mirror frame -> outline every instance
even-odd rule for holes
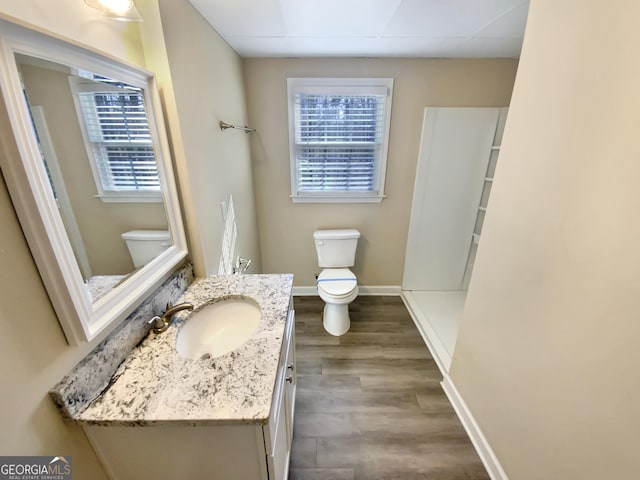
[[[149,293],[168,277],[187,255],[187,246],[160,99],[154,74],[101,53],[0,19],[0,85],[6,108],[6,118],[0,118],[0,140],[4,146],[0,161],[0,165],[15,209],[36,264],[67,339],[72,345],[91,340],[110,326],[114,326],[127,316]],[[125,82],[142,88],[154,147],[169,230],[173,244],[141,269],[134,271],[123,283],[93,303],[86,287],[55,201],[33,128],[28,108],[23,95],[15,54],[22,54],[89,71]],[[13,141],[17,147],[18,156],[10,146]]]

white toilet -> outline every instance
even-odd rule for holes
[[[165,230],[131,230],[120,235],[125,242],[135,268],[139,268],[145,265],[165,250],[172,245],[170,233]]]
[[[318,259],[318,265],[324,268],[317,279],[318,294],[325,303],[323,318],[323,324],[326,331],[336,337],[344,334],[350,329],[349,305],[358,295],[357,277],[348,268],[354,266],[356,249],[360,233],[354,229],[343,229],[341,230],[318,230],[314,232],[314,238]]]

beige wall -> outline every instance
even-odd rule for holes
[[[640,3],[634,0],[609,3],[594,0],[532,1],[526,35],[498,167],[450,375],[488,439],[511,480],[597,480],[601,479],[634,480],[640,478],[637,431],[640,424],[640,320],[640,223],[638,219],[640,168],[638,133],[640,126],[640,58],[628,49],[640,43]]]
[[[142,2],[143,11],[160,17],[162,31],[144,26],[145,49],[148,49],[149,67],[157,73],[167,108],[168,125],[171,136],[190,235],[190,250],[198,276],[217,273],[224,226],[221,203],[233,195],[238,229],[237,254],[254,260],[250,272],[261,272],[248,137],[239,131],[222,132],[219,128],[219,120],[237,124],[247,124],[241,62],[239,57],[186,0],[160,0],[159,11],[147,2]],[[159,51],[151,44],[162,38],[167,52]]]
[[[32,65],[21,65],[20,70],[30,104],[42,106],[53,145],[65,183],[74,214],[87,254],[93,275],[109,275],[128,274],[134,270],[134,265],[121,234],[134,229],[153,229],[164,230],[168,228],[164,206],[162,202],[142,203],[134,203],[104,202],[96,196],[98,192],[88,159],[87,152],[80,128],[69,82],[69,74]]]
[[[78,347],[70,347],[65,339],[34,264],[14,211],[4,183],[0,177],[0,217],[2,221],[0,232],[0,376],[3,394],[0,398],[0,455],[69,455],[73,456],[74,478],[107,479],[105,474],[86,438],[79,428],[65,424],[48,395],[48,389],[70,370],[101,338]],[[100,21],[96,12],[77,0],[34,0],[19,2],[11,0],[0,0],[0,17],[11,17],[38,27],[109,52],[116,57],[141,64],[143,60],[142,50],[136,28],[121,23]],[[4,136],[10,131],[4,106],[0,104],[0,129]],[[1,155],[17,155],[14,145],[4,139]]]
[[[7,193],[4,181],[0,176],[0,214],[3,224],[0,234],[0,329],[0,381],[3,385],[0,400],[0,455],[72,455],[74,478],[88,478],[99,480],[107,478],[85,436],[79,427],[65,424],[47,392],[60,379],[94,346],[96,342],[78,347],[70,347],[67,343],[48,298],[30,254]]]
[[[404,263],[404,256],[424,106],[508,106],[517,64],[516,60],[436,60],[414,59],[245,59],[244,67],[250,125],[259,131],[251,137],[252,156],[263,265],[264,272],[294,272],[296,286],[315,285],[314,273],[319,271],[312,234],[315,229],[354,227],[362,233],[354,270],[362,285],[400,285]],[[291,203],[290,189],[286,79],[294,76],[378,76],[394,78],[393,104],[385,192],[387,198],[377,204],[315,204]]]

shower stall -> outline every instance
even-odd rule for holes
[[[483,222],[488,203],[508,108],[455,108],[427,107],[425,110],[407,244],[402,289],[402,296],[415,322],[441,371],[448,372],[456,341],[458,329],[464,308],[466,293],[472,274],[475,257],[481,237]]]

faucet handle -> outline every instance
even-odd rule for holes
[[[175,291],[171,293],[167,301],[166,307],[165,310],[168,310],[172,308],[174,304],[173,305],[173,301],[174,297],[178,294],[178,291]]]
[[[151,325],[154,330],[160,329],[164,326],[164,322],[163,319],[159,316],[155,316],[145,322],[149,325]]]

